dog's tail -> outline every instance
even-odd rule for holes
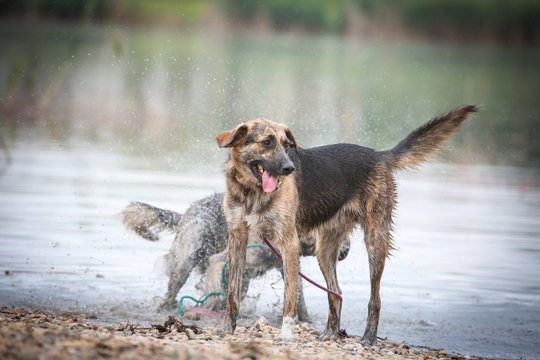
[[[125,226],[147,240],[154,241],[160,240],[158,234],[163,231],[175,232],[182,215],[173,211],[161,209],[141,202],[133,202],[120,213],[120,217]]]
[[[429,121],[412,132],[404,139],[396,145],[393,149],[381,152],[391,170],[396,170],[410,168],[414,167],[426,161],[429,154],[438,149],[456,130],[461,124],[470,114],[478,111],[478,107],[471,105],[462,106]]]

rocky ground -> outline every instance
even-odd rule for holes
[[[157,324],[147,327],[123,323],[111,325],[103,325],[83,314],[70,314],[64,313],[52,314],[37,310],[13,309],[0,306],[0,359],[90,359],[103,358],[126,359],[322,359],[474,359],[477,357],[448,354],[439,349],[414,348],[406,344],[380,340],[378,346],[364,347],[354,338],[345,337],[338,342],[321,342],[317,340],[319,332],[306,324],[297,325],[297,340],[291,343],[279,341],[279,329],[268,325],[266,319],[261,318],[248,327],[238,327],[234,335],[226,335],[218,329],[209,326],[203,329],[184,319],[180,320],[171,317],[163,324]]]

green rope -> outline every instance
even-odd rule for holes
[[[209,296],[216,295],[228,295],[228,293],[224,292],[216,291],[212,291],[205,296],[200,300],[198,300],[190,296],[186,295],[187,296],[182,296],[180,300],[179,301],[179,312],[182,316],[185,312],[183,305],[183,300],[186,298],[190,299],[198,303],[202,303],[207,300]]]
[[[179,301],[179,312],[182,316],[185,312],[183,305],[183,302],[185,298],[191,299],[192,300],[200,304],[205,302],[210,296],[215,295],[221,295],[226,296],[229,294],[226,292],[216,291],[212,291],[204,296],[202,299],[198,300],[190,296],[186,295],[187,296],[182,296]],[[224,265],[222,269],[222,277],[223,281],[227,287],[228,289],[229,284],[225,276],[225,274],[226,268],[229,262],[229,260],[227,260]],[[250,244],[246,247],[248,248],[255,247],[264,247],[264,244]]]

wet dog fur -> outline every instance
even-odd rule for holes
[[[316,256],[328,288],[341,294],[336,272],[339,248],[348,238],[353,229],[359,224],[363,230],[365,245],[368,253],[371,289],[366,326],[362,339],[364,344],[376,344],[381,304],[380,297],[380,283],[386,259],[392,248],[392,216],[396,202],[396,186],[392,173],[397,170],[412,168],[423,162],[449,138],[470,114],[477,111],[476,106],[462,106],[433,119],[412,132],[391,150],[380,151],[352,144],[337,144],[304,149],[299,147],[291,131],[287,126],[263,119],[251,120],[216,136],[219,147],[229,148],[229,156],[225,166],[226,184],[224,207],[229,233],[229,292],[223,326],[226,331],[233,333],[236,326],[246,255],[246,248],[250,232],[255,230],[274,244],[282,254],[285,287],[281,338],[293,341],[299,264],[299,237],[312,233],[316,233]],[[341,302],[334,296],[328,294],[329,312],[326,326],[320,340],[334,340],[338,338],[338,327]]]
[[[170,311],[178,307],[177,295],[195,268],[201,273],[202,290],[206,293],[213,291],[227,292],[227,288],[222,280],[222,269],[228,257],[227,241],[228,237],[226,221],[222,206],[224,197],[224,193],[217,193],[195,202],[182,214],[139,202],[133,202],[121,212],[120,217],[125,226],[147,240],[158,241],[160,232],[167,231],[176,234],[169,253],[165,255],[166,269],[169,280],[167,292],[163,301],[159,306],[159,311]],[[246,266],[244,273],[241,300],[245,297],[251,280],[264,274],[272,269],[282,270],[281,261],[266,245],[250,249],[247,253]],[[211,296],[201,306],[207,309],[219,312],[226,308],[226,298],[222,296]],[[299,321],[310,321],[304,298],[302,284],[298,284],[298,309],[297,313]],[[316,242],[313,236],[307,236],[301,240],[301,256],[314,256]],[[347,257],[350,243],[345,243],[340,250],[340,261]],[[261,239],[255,232],[249,235],[248,244],[261,243]]]

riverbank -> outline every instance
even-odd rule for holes
[[[47,313],[41,310],[31,311],[24,309],[0,306],[0,359],[78,359],[101,358],[130,359],[324,359],[332,358],[355,359],[479,359],[473,356],[449,354],[440,349],[416,348],[407,344],[381,340],[377,346],[364,347],[354,338],[344,338],[338,342],[322,342],[317,340],[320,332],[306,324],[297,325],[297,340],[291,343],[279,341],[279,329],[269,325],[262,317],[251,326],[237,328],[235,335],[227,335],[218,329],[210,326],[203,328],[190,321],[170,318],[163,324],[154,324],[148,327],[125,323],[103,325],[83,314],[59,313]]]

